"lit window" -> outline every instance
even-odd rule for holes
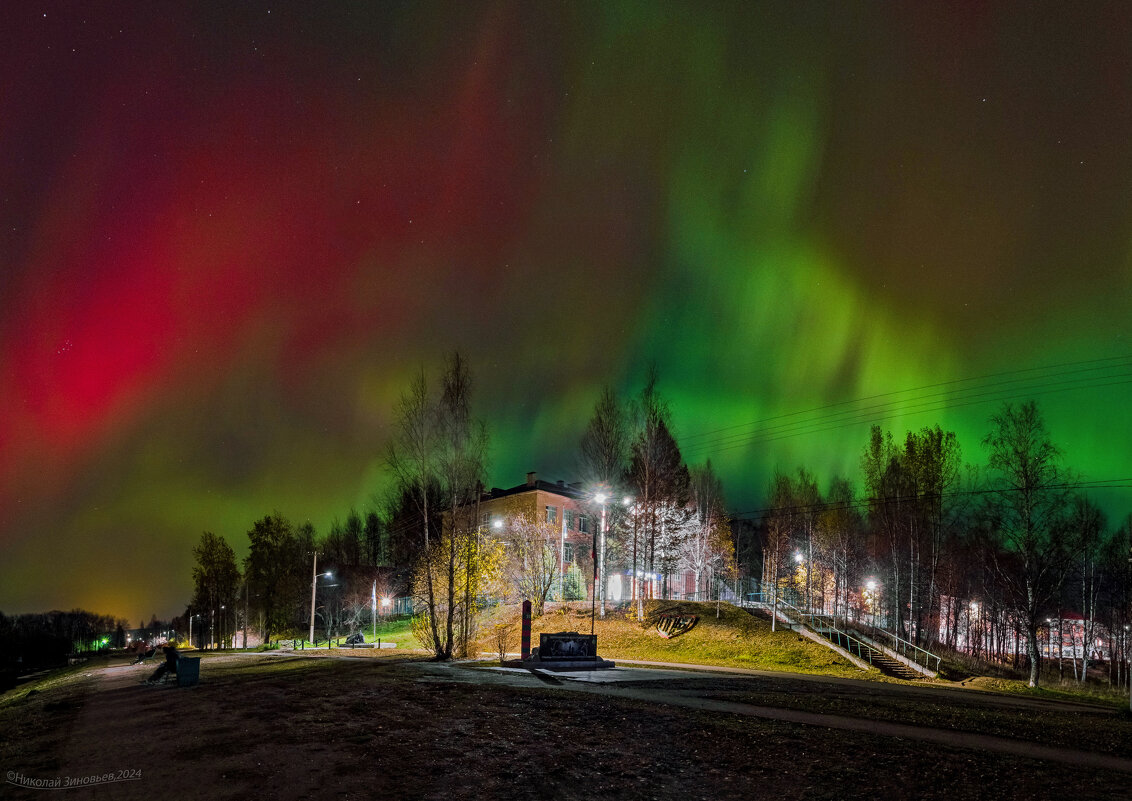
[[[548,523],[557,523],[557,514],[558,510],[556,506],[546,506],[546,519]]]

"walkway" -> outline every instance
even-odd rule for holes
[[[412,663],[411,668],[420,674],[418,680],[528,687],[546,687],[727,714],[735,714],[778,721],[922,741],[955,748],[979,750],[1083,767],[1132,773],[1132,759],[1094,752],[1057,748],[1033,742],[971,732],[774,707],[759,706],[704,697],[702,692],[666,689],[661,682],[682,678],[694,670],[697,679],[728,678],[743,675],[852,686],[871,695],[911,695],[953,699],[958,692],[966,700],[991,706],[1091,714],[1116,713],[1110,708],[1000,695],[972,689],[922,685],[910,686],[841,678],[696,665],[639,661],[631,663],[643,667],[622,667],[630,663],[623,659],[613,671],[554,672],[482,666],[471,663]],[[632,687],[621,686],[630,682],[643,684]]]

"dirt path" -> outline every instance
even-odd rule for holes
[[[1100,788],[1093,797],[1120,797],[1132,768],[1132,759],[948,729],[783,708],[725,694],[747,678],[716,668],[694,672],[653,665],[566,675],[475,665],[288,654],[208,656],[202,663],[201,684],[192,688],[140,685],[154,666],[111,665],[92,671],[71,726],[54,737],[30,728],[24,756],[7,766],[36,776],[101,777],[123,774],[120,780],[64,791],[69,799],[137,799],[168,795],[188,799],[273,799],[411,797],[444,801],[464,797],[545,798],[548,786],[563,798],[573,798],[581,785],[613,798],[681,800],[735,796],[780,801],[862,798],[845,788],[887,789],[897,797],[967,801],[1019,792],[1023,798],[1062,798],[1086,781]],[[849,685],[894,697],[919,689],[880,683],[834,681],[825,692],[848,693]],[[43,791],[3,786],[0,798],[44,798]],[[749,677],[751,687],[800,678],[792,673]],[[58,756],[59,771],[29,758],[42,750]],[[818,676],[801,691],[822,694]],[[964,697],[996,701],[983,693],[964,693]]]
[[[140,665],[123,664],[104,667],[93,672],[94,685],[89,693],[62,752],[61,764],[66,766],[66,777],[76,781],[97,780],[95,785],[67,790],[67,798],[135,799],[143,796],[143,788],[160,784],[160,766],[147,761],[144,757],[149,751],[148,741],[157,734],[149,725],[135,724],[158,714],[169,703],[160,687],[142,687],[139,683],[153,672],[156,663]]]
[[[933,697],[948,701],[960,696],[965,700],[991,706],[1012,708],[1115,715],[1117,711],[1110,707],[1090,703],[1012,696],[972,687],[941,683],[899,684],[860,679],[716,666],[637,660],[616,660],[619,665],[636,665],[681,670],[690,670],[745,676],[774,678],[838,686],[851,687],[866,694]]]
[[[999,753],[1080,767],[1132,773],[1132,760],[1101,753],[1058,748],[1022,740],[947,729],[774,707],[759,706],[702,697],[698,692],[667,690],[657,678],[658,669],[638,672],[635,668],[619,668],[603,677],[600,671],[569,673],[472,668],[467,665],[423,663],[416,666],[425,680],[502,684],[520,687],[552,686],[558,689],[720,713],[733,714],[830,729],[852,731],[939,744],[951,747]],[[1017,699],[987,694],[981,699],[975,690],[970,697],[991,705],[1017,706],[1023,708],[1054,706],[1061,711],[1088,711],[1096,714],[1098,708],[1037,699]],[[946,693],[955,692],[947,688],[922,688],[871,682],[854,682],[868,685],[872,695],[902,694],[906,691]],[[707,677],[737,671],[701,665]],[[625,682],[651,682],[637,687],[619,686]],[[799,678],[794,674],[773,674],[777,678]],[[854,680],[814,678],[837,683]],[[664,663],[638,663],[653,666]],[[672,677],[679,675],[674,671],[668,671]]]

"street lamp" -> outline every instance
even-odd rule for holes
[[[872,627],[876,628],[876,592],[878,588],[878,582],[871,578],[866,581],[864,597],[869,609]]]
[[[317,572],[317,551],[313,553],[312,572],[311,595],[311,608],[310,619],[309,640],[314,646],[314,628],[316,593],[316,583],[319,575]],[[329,577],[333,574],[328,570],[324,575]]]
[[[600,523],[600,549],[598,553],[598,560],[595,564],[595,602],[597,592],[600,591],[601,596],[601,615],[604,619],[606,602],[605,593],[605,575],[604,564],[606,517],[606,506],[607,496],[603,493],[598,493],[594,498],[602,507]],[[598,585],[600,579],[600,590]]]

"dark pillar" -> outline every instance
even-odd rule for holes
[[[530,655],[532,607],[530,600],[524,600],[522,608],[521,659],[527,659]]]

